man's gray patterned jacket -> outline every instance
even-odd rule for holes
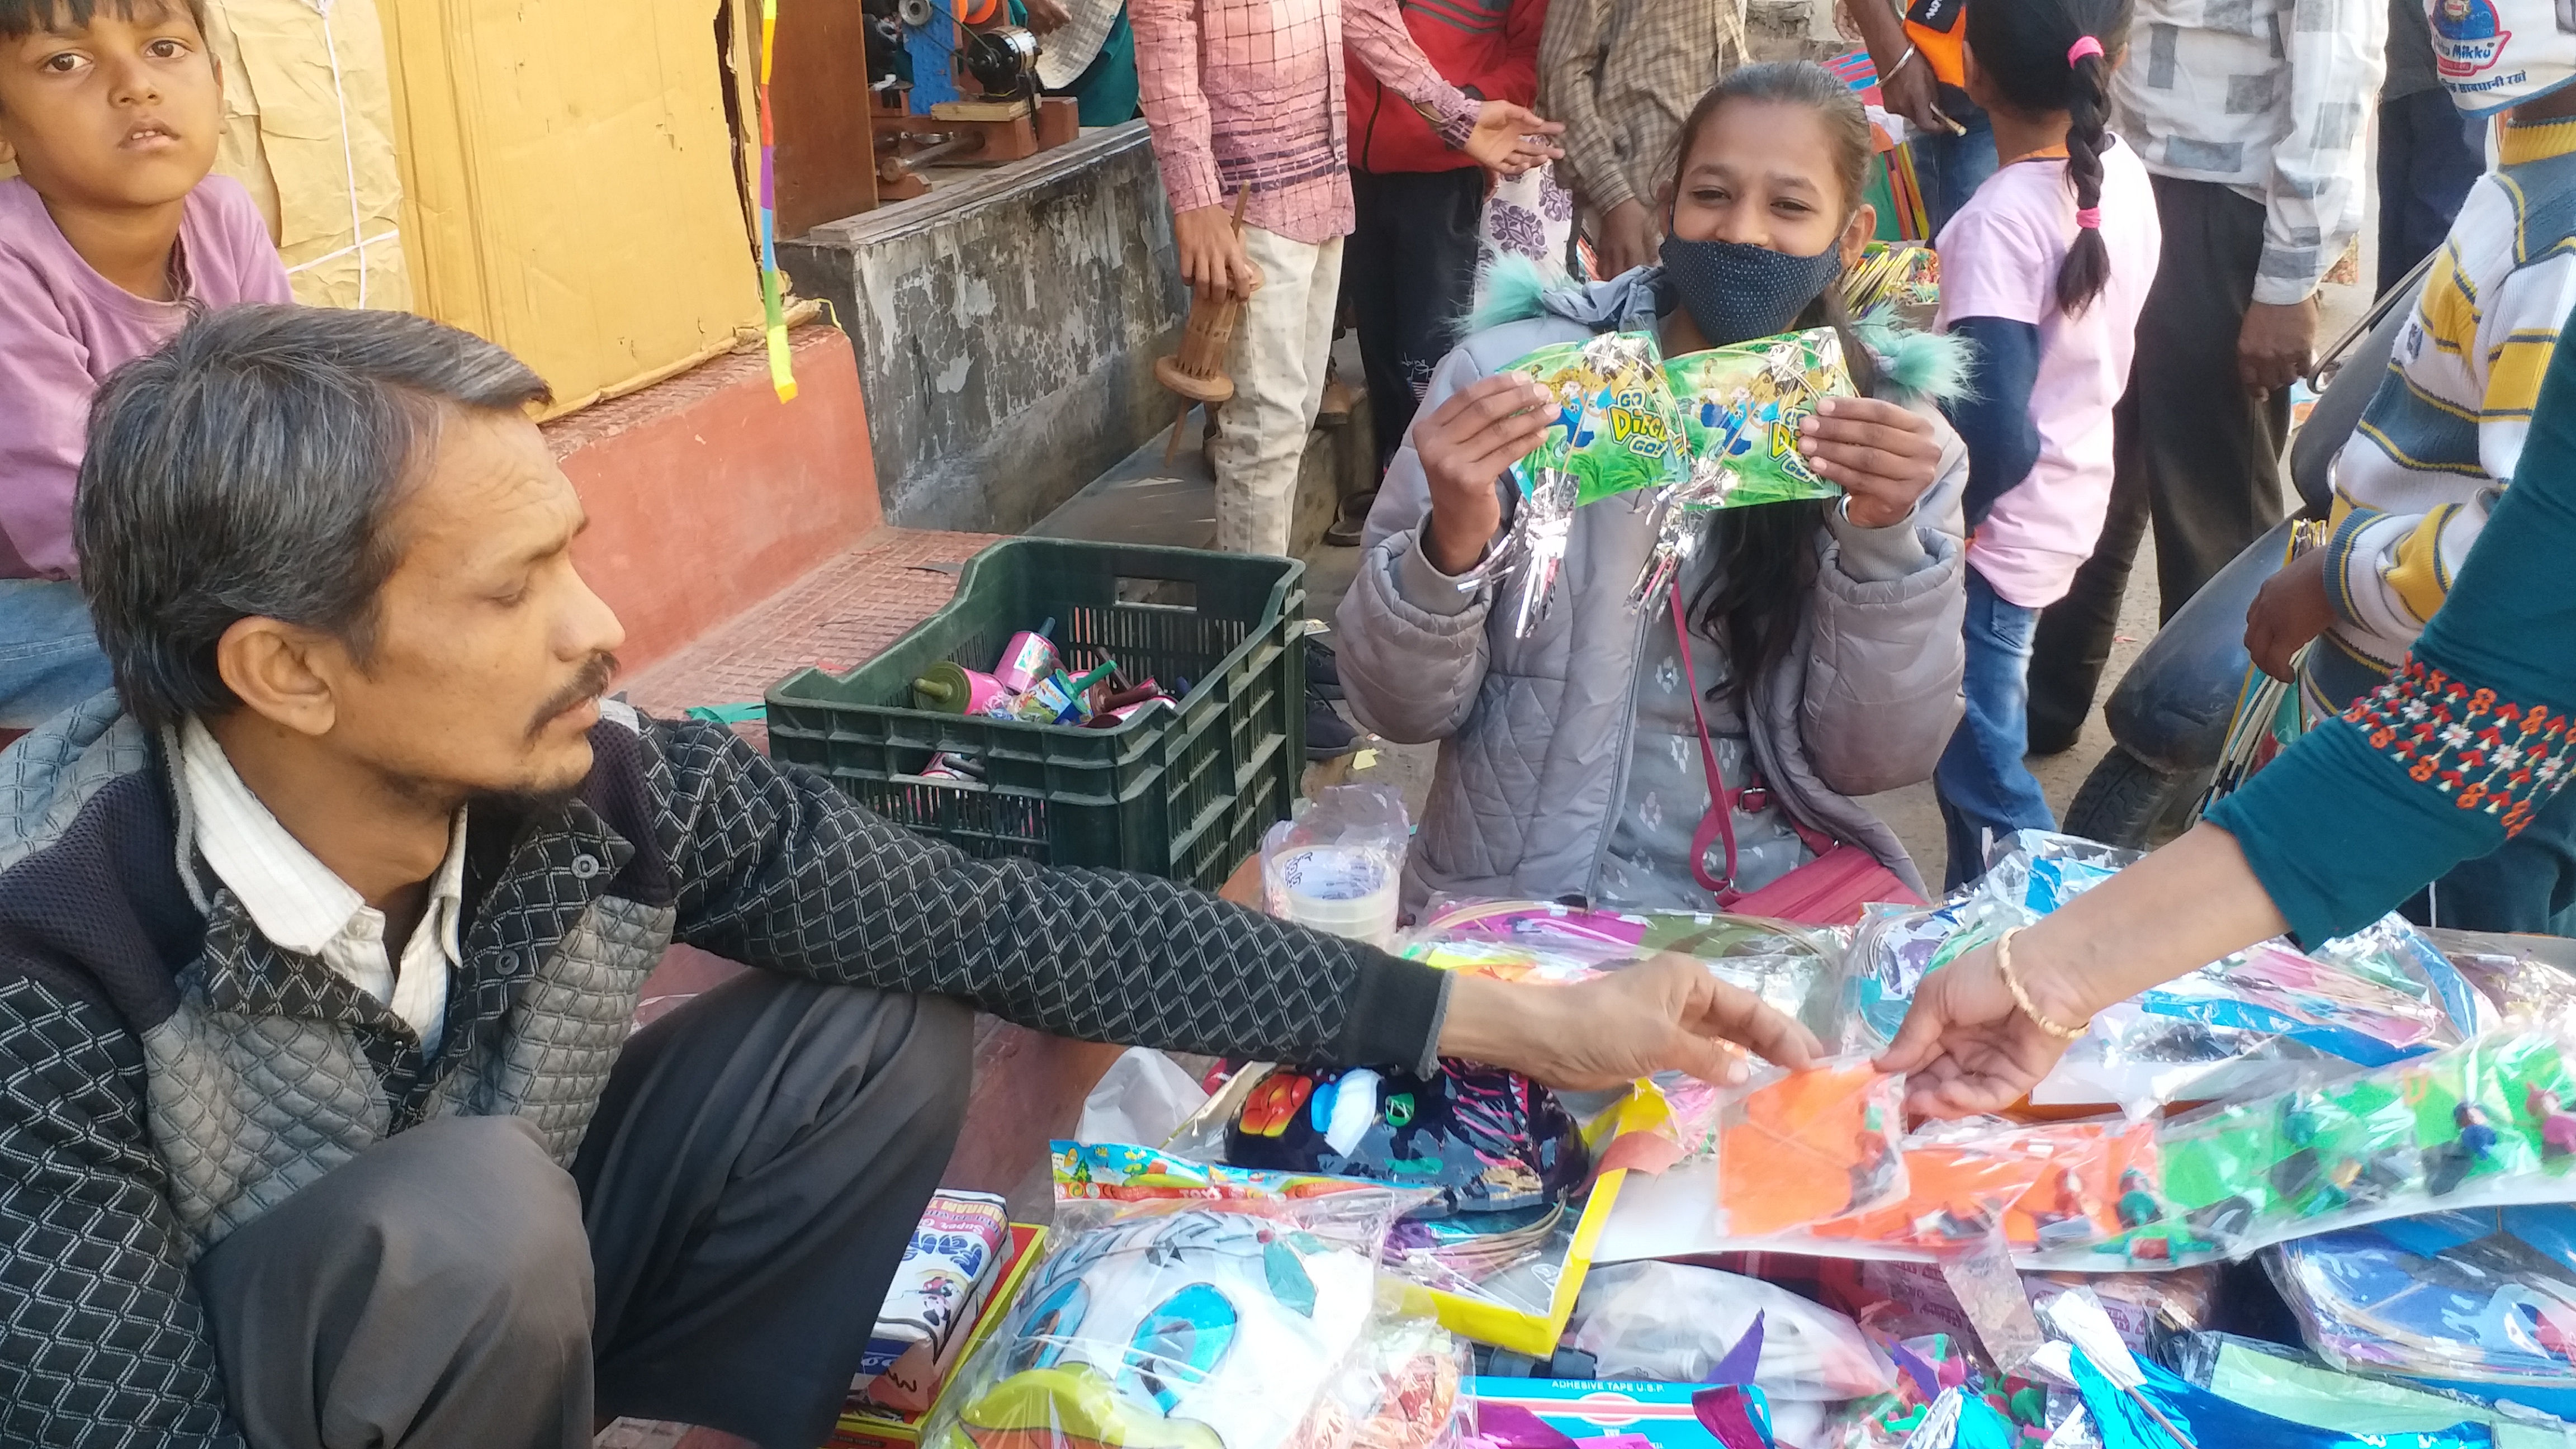
[[[886,989],[950,994],[1029,1026],[1069,1036],[1289,1060],[1427,1063],[1444,1001],[1440,974],[1351,944],[1294,930],[1155,879],[972,861],[866,814],[817,776],[773,765],[720,726],[640,720],[617,705],[593,732],[595,769],[575,799],[514,810],[480,805],[470,814],[463,957],[434,1061],[398,1017],[319,963],[268,943],[202,860],[169,783],[170,750],[101,698],[0,754],[0,1441],[13,1445],[238,1444],[189,1271],[199,1253],[371,1144],[437,1114],[516,1114],[534,1123],[560,1163],[572,1161],[624,1039],[644,979],[674,938],[758,967]]]

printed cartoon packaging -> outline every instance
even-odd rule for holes
[[[921,1442],[936,1449],[1426,1449],[1450,1434],[1460,1379],[1456,1346],[1433,1328],[1396,1332],[1379,1311],[1376,1264],[1388,1227],[1412,1199],[1399,1191],[1341,1180],[1202,1168],[1142,1147],[1065,1145],[1055,1151],[1059,1205],[1054,1248],[1028,1279],[1000,1329],[976,1349],[934,1411]]]
[[[1665,364],[1665,375],[1680,410],[1692,477],[1685,506],[1696,511],[1840,496],[1841,488],[1815,476],[1799,450],[1799,427],[1822,397],[1853,395],[1854,389],[1837,334],[1828,327],[1675,357]]]
[[[1578,343],[1551,344],[1513,362],[1507,370],[1528,374],[1547,388],[1556,400],[1557,416],[1536,448],[1513,467],[1522,497],[1512,520],[1508,551],[1517,557],[1518,595],[1514,608],[1514,636],[1527,637],[1548,608],[1569,544],[1573,514],[1585,504],[1639,490],[1667,491],[1688,478],[1679,410],[1665,378],[1661,354],[1651,332],[1603,334]]]

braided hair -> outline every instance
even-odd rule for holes
[[[2102,155],[2109,143],[2110,78],[2132,24],[2133,0],[1978,0],[1967,8],[1966,44],[1985,83],[2011,107],[2041,115],[2062,111],[2069,116],[2067,173],[2081,217],[2098,213],[2103,179]],[[2071,316],[2084,312],[2106,287],[2110,273],[2110,256],[2096,220],[2081,227],[2060,269],[2055,289],[2059,311]]]

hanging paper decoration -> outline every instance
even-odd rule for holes
[[[775,135],[770,93],[777,9],[776,0],[762,0],[760,60],[756,96],[759,139],[759,223],[764,322],[768,360],[776,394],[782,402],[793,400],[798,390],[792,372],[783,299],[784,282],[775,257]]]

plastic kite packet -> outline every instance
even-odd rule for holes
[[[1879,1074],[1865,1055],[1829,1059],[1800,1072],[1773,1072],[1728,1097],[1718,1108],[1714,1134],[1720,1217],[1725,1233],[1738,1239],[1763,1237],[1903,1201],[1908,1187],[1900,1146],[1903,1126],[1901,1077]]]
[[[1842,489],[1815,476],[1799,451],[1799,425],[1825,396],[1851,396],[1854,390],[1836,331],[1822,327],[1669,359],[1663,370],[1680,409],[1691,462],[1692,486],[1683,497],[1684,506],[1699,511],[1840,496]]]
[[[2031,1095],[2034,1106],[2140,1106],[2231,1099],[2278,1091],[2322,1069],[2380,1066],[2454,1045],[2498,1021],[2495,1011],[2421,934],[2395,916],[2305,954],[2283,941],[2266,942],[2107,1008]],[[1846,1049],[1874,1051],[1891,1039],[1923,977],[2012,927],[2028,925],[2115,874],[2138,856],[2058,834],[2022,832],[1995,856],[1984,878],[1934,908],[1874,907],[1857,930],[1846,974]]]
[[[1760,1323],[1759,1358],[1753,1381],[1772,1399],[1840,1401],[1891,1392],[1895,1387],[1895,1367],[1847,1316],[1770,1283],[1700,1266],[1646,1261],[1599,1266],[1586,1281],[1571,1327],[1571,1346],[1594,1357],[1603,1378],[1710,1383],[1731,1351]]]
[[[1574,1120],[1552,1091],[1508,1071],[1444,1060],[1428,1079],[1403,1070],[1270,1068],[1241,1097],[1223,1132],[1220,1158],[1231,1166],[1355,1177],[1433,1191],[1440,1212],[1475,1213],[1544,1209],[1563,1202],[1589,1175],[1590,1158]],[[1186,1153],[1202,1133],[1174,1143]]]
[[[2431,1054],[2353,1076],[2321,1080],[2271,1097],[2212,1108],[2168,1122],[2160,1130],[2161,1200],[2141,1231],[2173,1237],[2176,1257],[2188,1246],[2242,1253],[2288,1239],[2446,1209],[2576,1200],[2576,1089],[2560,1038],[2546,1031],[2501,1031]]]
[[[1427,1318],[1397,1316],[1373,1321],[1347,1368],[1334,1379],[1309,1426],[1314,1442],[1351,1445],[1351,1449],[1450,1449],[1462,1440],[1469,1405],[1466,1386],[1473,1372],[1473,1355],[1462,1342]]]
[[[1537,447],[1513,467],[1522,497],[1512,519],[1510,549],[1517,556],[1519,595],[1515,607],[1514,637],[1526,637],[1545,614],[1566,554],[1574,511],[1583,505],[1625,493],[1672,488],[1688,477],[1679,410],[1664,376],[1661,354],[1651,333],[1605,333],[1583,342],[1552,344],[1513,362],[1508,369],[1532,376],[1554,395],[1559,413]]]
[[[1785,1014],[1799,1018],[1822,1037],[1833,1035],[1839,1016],[1841,958],[1846,948],[1846,932],[1745,916],[1689,912],[1618,913],[1539,902],[1434,898],[1401,953],[1432,965],[1495,977],[1555,984],[1579,981],[1651,954],[1670,951],[1708,961],[1712,975],[1756,995]]]
[[[1842,489],[1814,475],[1800,449],[1799,425],[1821,397],[1854,391],[1836,332],[1820,328],[1687,355],[1667,362],[1664,371],[1679,406],[1687,449],[1687,478],[1658,501],[1656,546],[1632,593],[1632,604],[1657,597],[1695,555],[1709,511],[1839,495]]]
[[[2267,1265],[2312,1349],[2337,1368],[2477,1385],[2480,1393],[2513,1395],[2531,1389],[2576,1395],[2576,1207],[2548,1205],[2434,1214],[2291,1241],[2266,1254]]]
[[[1375,1263],[1384,1235],[1405,1199],[1385,1188],[1239,1173],[1214,1196],[1209,1176],[1143,1148],[1080,1148],[1058,1145],[1059,1213],[1051,1252],[1033,1271],[1000,1328],[971,1353],[925,1427],[922,1444],[951,1449],[1350,1449],[1368,1418],[1335,1393],[1365,1351],[1376,1312]],[[1091,1191],[1107,1184],[1128,1190],[1121,1200],[1101,1199]]]
[[[1900,1201],[1815,1224],[1811,1235],[1948,1255],[2001,1230],[2017,1261],[2081,1258],[2123,1231],[2119,1208],[2124,1182],[2155,1181],[2157,1162],[2154,1123],[2118,1121],[2017,1125],[1991,1120],[1926,1124],[1901,1145],[1908,1190]]]

